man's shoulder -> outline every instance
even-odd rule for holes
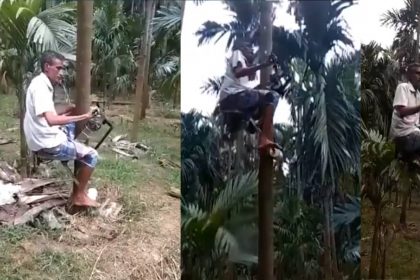
[[[397,91],[398,89],[402,90],[406,90],[409,91],[410,89],[410,91],[414,90],[414,89],[413,85],[409,82],[400,82],[397,86]]]
[[[50,87],[48,83],[45,78],[45,74],[41,73],[32,78],[32,79],[29,84],[28,89],[29,90],[33,91],[40,88],[48,88],[50,91]]]

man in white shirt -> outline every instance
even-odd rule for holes
[[[259,138],[259,149],[269,152],[272,148],[280,148],[277,144],[272,141],[274,133],[273,124],[273,120],[274,112],[279,100],[278,94],[270,90],[258,89],[259,83],[259,70],[268,67],[273,66],[271,59],[264,63],[257,65],[253,65],[255,57],[251,44],[244,40],[238,40],[233,48],[231,57],[227,62],[227,67],[220,90],[219,105],[221,111],[239,111],[243,115],[242,120],[249,120],[252,118],[259,118],[262,132]]]
[[[418,128],[420,113],[420,64],[416,63],[408,65],[407,72],[408,83],[400,83],[397,87],[395,94],[393,105],[393,112],[390,132],[390,136],[395,142],[397,150],[406,155],[416,153],[420,153],[420,129]]]
[[[73,115],[74,106],[70,105],[58,112],[56,110],[53,99],[53,86],[61,84],[63,77],[63,63],[65,59],[62,55],[53,51],[46,51],[41,55],[40,62],[42,72],[37,76],[33,78],[27,90],[26,99],[26,111],[24,121],[24,131],[27,144],[30,150],[34,152],[42,158],[59,160],[62,161],[77,160],[83,163],[77,175],[78,184],[74,183],[73,190],[70,200],[73,205],[85,207],[97,207],[100,205],[88,197],[86,191],[87,185],[97,161],[97,152],[92,148],[75,141],[75,122],[89,119],[93,116],[91,112],[81,115]]]

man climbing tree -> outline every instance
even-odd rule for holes
[[[226,72],[223,78],[223,82],[220,89],[219,106],[221,112],[234,117],[227,118],[226,123],[230,133],[236,132],[240,127],[243,121],[248,123],[247,131],[253,133],[257,130],[253,119],[259,119],[259,125],[261,132],[258,145],[260,152],[267,153],[275,155],[280,148],[277,144],[272,141],[273,119],[275,109],[278,103],[279,97],[277,93],[259,86],[258,71],[274,65],[275,56],[270,56],[268,61],[255,65],[254,63],[256,56],[253,51],[252,44],[246,38],[237,39],[233,48],[231,57],[227,62]]]

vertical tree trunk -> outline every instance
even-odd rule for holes
[[[379,271],[378,269],[380,262],[379,260],[380,256],[380,251],[379,253],[380,246],[380,242],[381,226],[382,216],[380,203],[377,204],[379,205],[374,205],[375,209],[374,221],[374,231],[372,241],[371,253],[369,270],[369,274],[368,278],[371,279],[378,279],[379,275]]]
[[[147,79],[148,73],[146,73],[147,50],[148,36],[149,28],[152,17],[152,9],[154,9],[155,4],[154,0],[150,1],[145,1],[146,7],[146,19],[145,21],[146,25],[146,29],[142,37],[140,54],[138,59],[137,66],[136,89],[134,107],[133,125],[130,137],[132,142],[136,142],[137,140],[139,123],[142,115],[142,111],[147,108],[141,108],[146,105],[143,101],[143,95],[145,79]]]
[[[415,44],[415,51],[414,62],[418,62],[420,47],[420,21],[418,21],[416,31],[417,34]]]
[[[331,241],[330,218],[330,206],[329,202],[330,198],[330,192],[329,189],[325,190],[325,196],[323,200],[324,228],[323,236],[324,244],[324,258],[323,262],[324,266],[324,279],[327,280],[332,280],[333,278],[332,271],[333,271],[332,267],[331,250]],[[330,187],[328,186],[323,186],[323,188],[328,188]]]
[[[272,280],[274,271],[273,266],[274,259],[273,244],[273,159],[265,153],[262,153],[260,158],[259,173],[258,196],[258,206],[259,212],[258,216],[259,222],[259,237],[258,258],[259,262],[258,267],[258,279]],[[272,2],[264,1],[261,4],[261,25],[262,29],[260,34],[260,62],[267,61],[272,49],[272,23],[271,19],[272,13]],[[271,72],[270,68],[261,69],[260,82],[263,87],[268,85]]]
[[[407,206],[408,202],[408,198],[410,190],[409,189],[407,190],[402,192],[402,204],[400,216],[400,226],[404,229],[408,228],[407,227],[406,218]]]
[[[148,20],[147,27],[147,41],[145,68],[145,77],[143,86],[143,90],[141,112],[140,119],[144,119],[146,115],[146,109],[149,108],[150,99],[149,92],[149,69],[151,50],[151,45],[153,41],[153,34],[151,25],[155,12],[156,5],[156,1],[150,1],[150,6],[148,6],[147,15]]]
[[[19,113],[20,121],[19,119],[20,139],[20,164],[19,162],[20,170],[20,174],[22,178],[26,178],[30,173],[30,162],[28,159],[28,149],[24,132],[24,118],[26,110],[26,103],[25,105],[26,99],[26,94],[23,87],[21,82],[16,89],[19,103]]]
[[[75,82],[77,91],[75,99],[75,106],[76,104],[75,113],[78,114],[83,114],[89,111],[90,103],[91,75],[91,67],[92,45],[91,41],[92,36],[93,16],[93,8],[94,0],[77,1],[77,38],[76,61],[76,77]],[[76,136],[83,130],[83,128],[86,122],[78,122],[76,126]],[[75,169],[78,168],[75,161]]]

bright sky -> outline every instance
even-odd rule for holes
[[[222,2],[216,1],[205,1],[200,5],[196,5],[191,1],[186,1],[184,20],[181,40],[181,111],[187,112],[194,108],[204,114],[211,114],[215,106],[217,99],[215,95],[201,94],[201,88],[208,78],[222,76],[225,71],[226,44],[228,36],[224,36],[215,44],[211,42],[198,47],[198,38],[194,34],[205,21],[210,20],[222,23],[230,22],[230,16]],[[350,28],[349,32],[353,39],[355,45],[358,49],[361,43],[367,43],[374,40],[385,46],[389,46],[392,42],[394,34],[393,30],[386,27],[382,27],[380,23],[380,19],[383,13],[390,9],[397,9],[404,6],[404,0],[359,0],[359,4],[348,9],[343,12],[343,16]],[[277,18],[275,22],[277,26],[281,25],[286,27],[292,29],[297,27],[294,21],[294,17],[286,13],[286,1],[283,7],[277,9]],[[283,123],[290,123],[290,109],[286,101],[281,100],[278,106],[273,121]]]

